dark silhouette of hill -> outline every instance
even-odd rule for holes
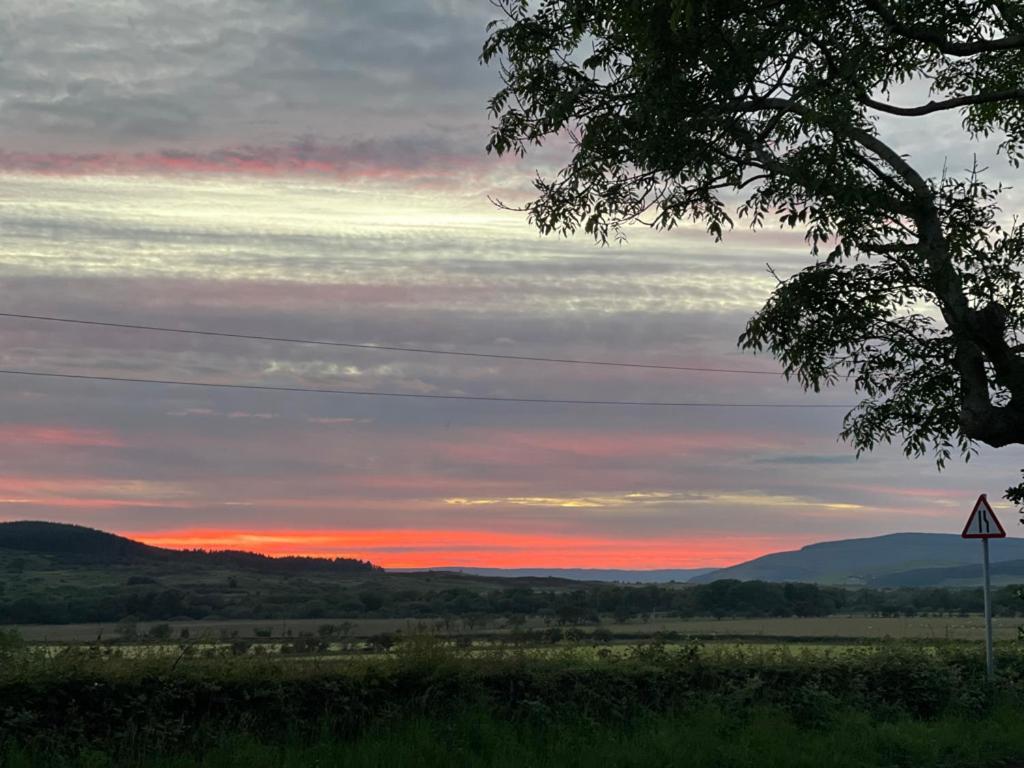
[[[76,525],[36,521],[0,522],[0,549],[14,550],[30,553],[56,556],[77,562],[120,563],[151,559],[160,559],[164,553],[173,554],[168,551],[146,545],[136,541],[98,530]]]
[[[956,534],[898,533],[877,537],[823,542],[805,546],[799,550],[775,553],[693,578],[690,583],[707,583],[721,579],[758,580],[773,582],[804,582],[826,584],[876,584],[881,577],[891,576],[893,586],[904,584],[896,578],[902,572],[961,567],[979,569],[980,548],[977,542],[966,541]],[[993,563],[1024,558],[1024,539],[1007,538],[990,546]],[[931,584],[920,581],[921,586]]]
[[[121,536],[82,526],[38,521],[0,522],[0,550],[45,556],[69,565],[123,565],[157,563],[231,568],[278,574],[293,573],[353,573],[381,570],[369,562],[348,558],[272,557],[256,553],[230,550],[213,551],[197,550],[173,550],[150,546]]]

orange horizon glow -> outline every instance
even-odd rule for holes
[[[457,529],[388,529],[304,530],[272,529],[249,531],[206,528],[120,533],[142,543],[171,549],[244,550],[274,556],[349,557],[368,561],[385,568],[424,568],[450,566],[512,568],[565,568],[654,569],[728,566],[779,550],[794,549],[812,542],[807,537],[777,536],[737,536],[732,534],[641,538],[566,534],[499,533]]]

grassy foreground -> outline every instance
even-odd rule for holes
[[[911,646],[811,654],[759,649],[639,646],[630,655],[583,659],[569,654],[468,656],[426,637],[386,658],[362,664],[324,665],[314,659],[288,662],[249,658],[215,660],[105,659],[72,652],[61,658],[27,657],[0,666],[0,764],[7,768],[140,768],[340,766],[678,766],[711,768],[785,766],[992,768],[1024,762],[1024,652],[1006,646],[1001,653],[1002,676],[996,686],[984,685],[980,655],[957,647],[927,651]]]
[[[689,768],[859,768],[894,766],[941,768],[1002,766],[1015,757],[1024,757],[1024,728],[1020,727],[1023,710],[999,704],[982,717],[949,716],[925,721],[904,717],[883,721],[853,710],[836,710],[827,722],[806,726],[785,710],[758,706],[738,714],[710,707],[638,718],[630,722],[602,723],[557,720],[546,724],[501,720],[486,714],[471,711],[447,720],[421,719],[373,729],[348,741],[328,738],[266,744],[249,735],[229,735],[219,744],[200,755],[122,758],[94,749],[63,757],[10,749],[3,764],[8,768],[105,768],[126,764],[160,768],[307,768],[317,766],[364,768],[387,766],[522,768],[526,766],[654,768],[667,765]]]

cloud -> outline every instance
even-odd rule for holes
[[[179,484],[142,479],[82,476],[64,472],[59,474],[41,475],[0,475],[0,515],[30,509],[26,516],[36,519],[43,517],[34,510],[43,509],[50,511],[56,509],[91,512],[121,509],[131,510],[185,508],[191,505],[189,491]]]
[[[0,128],[7,139],[23,148],[37,148],[58,139],[87,152],[120,145],[141,146],[172,140],[186,147],[229,139],[247,142],[312,132],[324,136],[410,135],[410,112],[421,132],[450,133],[473,113],[482,124],[484,101],[497,77],[475,63],[492,8],[472,1],[447,3],[401,0],[380,4],[349,0],[284,0],[272,3],[243,0],[166,2],[139,0],[129,7],[107,0],[82,5],[64,0],[38,3],[12,0],[5,5],[5,24],[0,31],[4,75],[0,80]]]
[[[755,459],[756,463],[765,464],[794,465],[842,464],[855,464],[858,460],[856,456],[848,454],[835,455],[803,454],[791,454],[766,457]]]
[[[0,151],[0,172],[89,175],[104,174],[145,174],[318,176],[349,181],[358,180],[402,182],[407,185],[424,184],[434,186],[464,183],[466,175],[492,172],[502,164],[479,153],[457,148],[441,137],[374,139],[327,145],[312,136],[278,146],[245,145],[205,151],[170,149],[156,151],[67,153],[57,152]]]
[[[126,446],[121,436],[109,430],[90,428],[72,427],[61,425],[27,424],[9,424],[0,424],[0,442],[17,445],[26,443],[57,448],[79,448],[83,447],[106,448],[118,448]]]

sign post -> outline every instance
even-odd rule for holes
[[[993,643],[990,576],[989,538],[1004,538],[1006,533],[987,500],[986,494],[980,494],[962,533],[963,538],[981,539],[983,550],[984,604],[986,636],[986,671],[988,680],[993,681],[995,670]]]

